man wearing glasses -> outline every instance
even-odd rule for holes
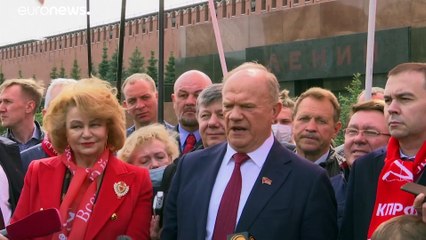
[[[377,149],[386,145],[389,139],[390,135],[386,125],[384,114],[384,102],[380,100],[370,100],[370,101],[358,103],[352,106],[350,119],[347,128],[343,130],[345,134],[344,149],[346,163],[350,168],[355,160],[360,157]]]
[[[365,155],[381,147],[386,146],[390,136],[386,124],[384,113],[384,101],[380,100],[369,100],[369,101],[357,103],[351,107],[351,116],[347,128],[343,130],[345,134],[344,151],[347,162],[341,163],[342,173],[330,179],[334,189],[338,206],[338,218],[339,226],[342,221],[345,203],[347,184],[349,177],[350,169],[353,163],[356,159]]]

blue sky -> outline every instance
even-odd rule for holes
[[[41,39],[46,36],[53,35],[84,28],[86,27],[86,0],[44,0],[44,5],[41,5],[38,0],[0,0],[0,46],[33,39]],[[91,24],[93,26],[99,25],[119,20],[121,11],[121,0],[90,0]],[[130,18],[141,15],[158,11],[159,4],[158,0],[127,0],[126,14],[126,18]],[[165,0],[165,10],[173,8],[205,1],[206,0]]]

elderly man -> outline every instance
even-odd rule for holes
[[[298,97],[294,111],[293,134],[296,145],[296,153],[301,156],[319,165],[328,171],[329,178],[341,173],[339,165],[345,160],[341,156],[337,154],[332,146],[332,141],[336,136],[341,127],[340,116],[340,106],[335,96],[330,90],[314,87],[307,90]]]
[[[4,82],[0,85],[0,120],[3,127],[7,128],[7,132],[4,136],[18,143],[20,151],[24,150],[41,142],[44,136],[44,134],[39,124],[35,119],[35,114],[39,106],[40,106],[44,91],[43,87],[38,84],[34,79],[11,79]]]
[[[224,240],[229,234],[246,232],[256,239],[279,239],[284,237],[292,240],[305,239],[323,239],[331,240],[337,238],[336,205],[332,188],[325,171],[292,153],[280,144],[272,135],[271,126],[281,109],[279,98],[279,85],[276,77],[261,65],[254,63],[244,63],[229,73],[224,79],[223,94],[223,111],[228,142],[218,144],[202,150],[183,155],[180,161],[166,201],[162,239],[205,239]]]
[[[372,87],[371,90],[371,99],[382,100],[384,99],[384,89],[380,87]],[[366,101],[365,94],[365,90],[363,90],[358,96],[358,103],[360,103]]]
[[[191,70],[180,75],[174,84],[174,91],[171,96],[175,113],[179,124],[174,128],[179,134],[178,140],[181,153],[186,153],[191,151],[201,145],[202,145],[201,138],[198,129],[198,122],[196,116],[196,109],[195,109],[197,98],[201,91],[213,83],[207,75],[200,71],[196,70]]]
[[[226,141],[225,128],[224,118],[223,114],[222,105],[222,90],[223,84],[214,84],[209,86],[201,92],[197,100],[196,109],[197,115],[197,119],[199,126],[199,130],[202,140],[204,149],[217,144]]]
[[[199,126],[199,130],[203,144],[193,150],[196,150],[207,148],[222,142],[226,141],[225,128],[225,121],[223,116],[222,103],[222,90],[223,84],[212,84],[204,89],[197,98],[196,109],[196,113]],[[173,177],[176,171],[176,168],[180,158],[176,158],[173,163],[167,166],[164,172],[162,183],[162,189],[167,194]]]
[[[391,136],[386,149],[377,150],[358,159],[353,164],[348,185],[348,192],[340,238],[346,240],[363,240],[371,238],[373,232],[381,223],[394,217],[401,215],[415,214],[416,210],[413,206],[414,196],[401,190],[401,186],[408,182],[416,182],[426,186],[426,175],[424,171],[426,164],[426,123],[423,118],[426,114],[426,63],[405,63],[396,66],[389,72],[384,94],[385,104],[384,112],[387,125]]]
[[[135,73],[127,78],[122,85],[122,92],[124,96],[125,100],[123,101],[123,105],[127,112],[131,117],[133,121],[133,125],[127,129],[127,136],[134,132],[135,130],[153,123],[155,123],[159,120],[157,115],[158,111],[158,93],[156,87],[155,82],[148,74],[142,73]]]

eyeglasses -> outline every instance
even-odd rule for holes
[[[345,136],[354,137],[361,133],[366,137],[369,138],[377,137],[381,135],[387,136],[391,136],[390,135],[389,133],[383,133],[373,129],[361,130],[354,128],[347,128],[343,130],[345,134]]]

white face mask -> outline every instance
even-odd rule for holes
[[[272,126],[272,130],[275,137],[280,143],[284,143],[284,142],[288,143],[292,143],[292,127],[291,125],[273,124]]]

